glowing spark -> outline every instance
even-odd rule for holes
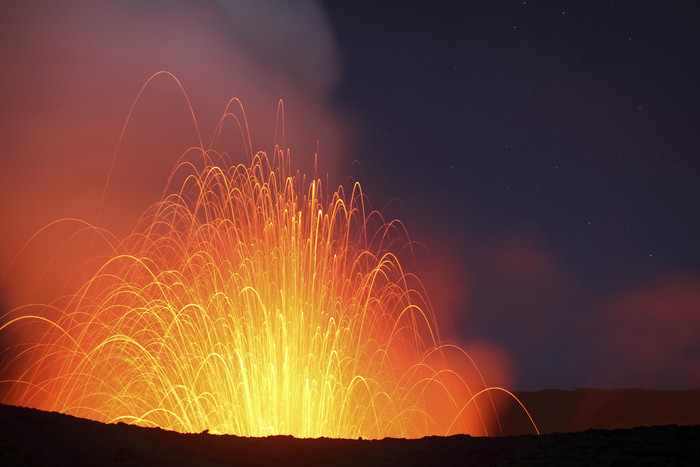
[[[263,152],[250,156],[247,164],[226,164],[227,156],[199,149],[197,163],[181,162],[171,176],[186,174],[181,186],[149,209],[135,229],[76,294],[49,306],[17,308],[3,317],[0,333],[13,336],[18,343],[4,350],[5,365],[1,370],[4,402],[37,407],[108,422],[121,421],[188,432],[208,431],[253,436],[288,434],[303,437],[411,437],[485,430],[495,409],[489,395],[481,396],[486,384],[465,352],[440,340],[433,313],[421,294],[419,282],[402,268],[398,258],[400,249],[410,245],[399,221],[386,222],[379,212],[370,210],[358,182],[328,194],[319,178],[290,173],[288,157],[276,148],[271,159]],[[458,361],[462,368],[449,366]]]

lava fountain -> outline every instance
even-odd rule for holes
[[[131,235],[119,241],[104,230],[86,223],[82,226],[110,248],[110,252],[89,275],[77,291],[46,305],[27,305],[4,314],[0,331],[4,341],[0,379],[4,403],[29,406],[107,422],[123,422],[187,432],[208,431],[250,436],[289,434],[300,437],[415,437],[461,433],[486,434],[496,417],[492,393],[511,393],[487,386],[475,364],[463,350],[440,339],[434,314],[416,277],[405,271],[398,258],[412,246],[401,223],[371,209],[359,183],[349,182],[330,192],[318,177],[292,171],[289,153],[276,146],[271,155],[253,151],[242,106],[235,99],[230,102],[214,134],[219,136],[224,120],[235,120],[243,138],[246,163],[234,164],[230,155],[203,146],[186,150],[173,171],[164,196],[144,214]]]

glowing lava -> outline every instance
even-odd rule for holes
[[[271,158],[259,151],[244,164],[227,163],[228,157],[199,147],[194,162],[180,162],[170,178],[185,180],[146,212],[130,236],[113,247],[114,252],[77,292],[50,305],[21,307],[3,316],[1,332],[15,344],[3,349],[1,375],[5,403],[31,406],[108,422],[121,421],[188,432],[209,431],[254,436],[289,434],[301,437],[418,437],[430,434],[485,433],[496,410],[477,368],[460,348],[441,342],[432,312],[415,277],[404,272],[398,258],[402,248],[411,247],[399,221],[386,222],[379,212],[370,210],[357,182],[327,194],[320,179],[290,172],[288,155],[276,148]]]

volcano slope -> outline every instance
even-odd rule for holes
[[[122,424],[105,424],[61,414],[0,404],[0,465],[280,465],[475,465],[611,465],[616,464],[691,465],[700,463],[700,425],[679,426],[671,425],[609,430],[590,430],[573,433],[558,433],[481,438],[464,435],[415,439],[350,440],[344,439],[301,439],[285,436],[275,436],[264,438],[248,438],[226,435],[186,434]]]

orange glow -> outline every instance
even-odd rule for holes
[[[513,395],[501,388],[488,388],[476,365],[462,349],[441,340],[433,312],[416,277],[404,270],[400,260],[412,246],[400,221],[386,221],[379,212],[371,210],[358,182],[329,191],[320,178],[291,170],[290,156],[276,146],[271,155],[253,152],[242,107],[232,99],[215,132],[215,142],[225,121],[235,121],[245,141],[241,156],[199,147],[185,151],[172,173],[165,196],[146,211],[130,236],[120,241],[98,227],[85,224],[74,235],[94,234],[93,249],[108,248],[109,254],[91,259],[74,277],[88,277],[78,291],[46,305],[26,305],[3,315],[0,336],[11,344],[3,349],[0,376],[4,403],[30,406],[108,422],[120,421],[187,432],[209,431],[250,436],[289,434],[300,437],[416,437],[459,433],[488,434],[498,424],[492,391]],[[236,165],[230,161],[244,155],[248,162]]]

